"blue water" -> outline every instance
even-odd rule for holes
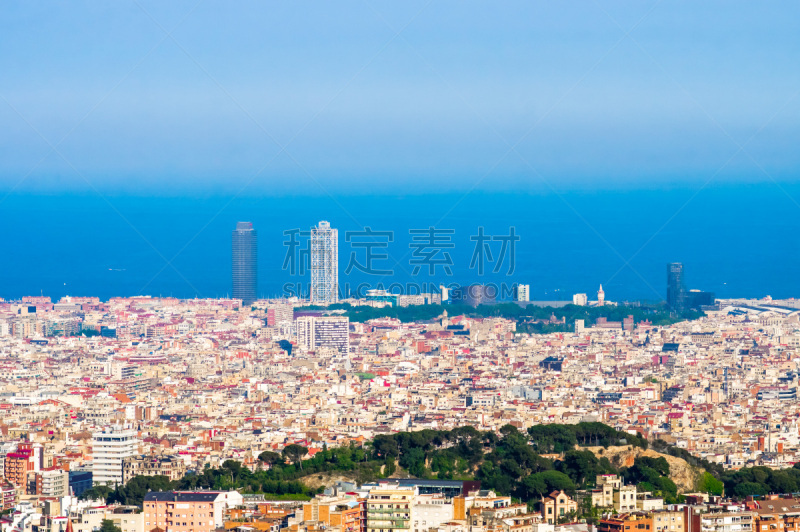
[[[340,283],[416,282],[447,283],[488,282],[529,283],[533,299],[568,299],[576,292],[594,293],[602,282],[608,300],[664,298],[666,262],[683,261],[687,287],[714,291],[720,296],[800,297],[800,207],[790,198],[800,198],[800,185],[715,186],[701,189],[572,192],[561,194],[475,194],[384,196],[200,198],[65,196],[9,195],[0,205],[0,226],[3,230],[0,264],[0,296],[7,299],[43,293],[56,298],[64,295],[127,296],[140,294],[186,297],[221,297],[230,294],[230,236],[237,220],[252,221],[259,234],[259,291],[262,296],[281,295],[284,283],[307,282],[308,277],[293,276],[282,268],[286,251],[283,230],[305,228],[325,218],[340,230]],[[431,227],[454,230],[451,253],[453,275],[411,275],[408,229]],[[395,239],[386,251],[399,263],[376,261],[377,268],[395,268],[392,278],[359,274],[343,275],[352,249],[344,238],[345,231],[356,230],[369,225],[374,231],[393,231]],[[502,273],[481,275],[468,267],[479,225],[490,235],[506,235],[512,225],[521,239],[516,248],[516,272],[507,276],[508,255]]]

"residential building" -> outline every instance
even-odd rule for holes
[[[612,474],[607,474],[603,475],[596,475],[596,489],[590,491],[592,507],[603,508],[609,508],[614,506],[614,492],[622,486],[622,480],[618,475]]]
[[[330,348],[342,354],[347,354],[349,350],[349,318],[342,316],[301,316],[296,321],[298,344],[301,348],[312,351],[322,347]]]
[[[124,482],[123,473],[123,459],[133,456],[137,453],[137,432],[132,429],[116,427],[108,427],[99,432],[95,432],[92,436],[92,477],[94,485],[104,485],[115,486]]]
[[[12,508],[17,504],[18,496],[18,490],[11,482],[4,478],[0,478],[0,512],[8,510]]]
[[[4,474],[6,479],[24,493],[27,487],[29,473],[38,471],[42,468],[43,460],[42,446],[25,442],[18,445],[16,451],[7,453],[4,460]]]
[[[419,494],[416,499],[413,510],[413,518],[412,525],[414,532],[426,532],[433,527],[437,527],[443,523],[454,519],[454,505],[453,500],[438,494]]]
[[[526,284],[517,284],[515,292],[517,302],[526,302],[530,301],[530,285]]]
[[[186,463],[180,458],[176,456],[132,456],[123,459],[123,483],[127,483],[132,478],[136,476],[165,476],[172,481],[181,479],[186,474]]]
[[[364,532],[367,523],[362,519],[365,506],[365,501],[353,496],[349,495],[341,497],[330,497],[318,496],[303,505],[303,521],[316,523],[336,532]]]
[[[756,512],[742,511],[740,512],[720,512],[700,514],[700,522],[702,532],[756,532],[754,528]]]
[[[367,532],[409,532],[413,529],[414,513],[414,505],[419,491],[414,487],[407,487],[386,483],[370,490],[368,498],[366,511],[367,519]]]
[[[633,512],[637,511],[637,489],[635,485],[621,485],[614,493],[614,508],[616,512],[621,513]]]
[[[569,516],[577,513],[578,506],[577,503],[563,491],[555,491],[543,498],[540,504],[542,516],[547,523],[552,524],[558,524],[559,520],[563,520]]]
[[[588,304],[588,297],[586,293],[579,293],[573,295],[572,301],[574,305],[583,306],[589,305]]]
[[[167,532],[211,532],[218,528],[223,526],[225,509],[241,505],[243,501],[242,496],[237,492],[202,491],[198,492],[176,491],[150,492],[144,498],[143,507],[144,525],[146,531],[150,531],[157,527]]]
[[[33,473],[29,475],[29,482],[28,493],[45,497],[63,497],[69,495],[69,472],[59,469],[51,469]]]
[[[685,512],[678,510],[659,510],[657,511],[653,511],[650,515],[653,525],[653,532],[686,532]]]
[[[650,515],[643,513],[622,513],[604,518],[599,520],[596,526],[598,532],[652,532],[653,528],[653,521]]]

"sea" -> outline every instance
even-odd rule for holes
[[[666,295],[666,263],[683,262],[685,287],[715,292],[718,297],[800,298],[800,184],[765,183],[754,185],[718,185],[702,188],[595,190],[530,193],[487,193],[483,191],[404,195],[378,194],[247,196],[206,195],[168,196],[76,194],[52,195],[13,193],[0,202],[0,297],[8,300],[27,295],[112,297],[142,295],[192,298],[231,296],[231,232],[238,221],[251,221],[258,234],[258,293],[262,298],[302,294],[309,282],[305,252],[310,228],[323,219],[338,229],[339,280],[343,296],[363,293],[367,287],[415,293],[438,286],[479,283],[508,287],[518,283],[530,285],[531,299],[546,301],[570,300],[575,293],[586,293],[592,300],[601,284],[607,301],[661,301]]]

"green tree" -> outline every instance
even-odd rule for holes
[[[122,532],[121,528],[115,525],[113,521],[108,519],[103,519],[101,523],[101,528],[100,526],[99,532]]]
[[[283,456],[288,459],[292,462],[299,465],[301,472],[303,468],[302,463],[302,457],[308,453],[308,449],[298,444],[291,444],[284,447],[282,452]]]
[[[545,489],[542,493],[542,495],[556,491],[564,491],[569,494],[574,494],[576,489],[574,482],[569,477],[563,473],[555,470],[548,470],[530,476],[535,478],[530,481],[534,483],[543,482]],[[533,484],[537,486],[539,484]]]
[[[582,485],[588,480],[594,480],[596,476],[605,472],[600,462],[591,451],[587,451],[571,450],[565,454],[563,460],[557,463],[556,468],[570,477],[575,484]]]
[[[702,475],[697,488],[699,492],[705,493],[709,493],[713,495],[722,495],[724,488],[723,482],[716,478],[710,473],[706,471]]]
[[[109,496],[113,490],[109,487],[104,485],[98,485],[91,488],[85,491],[81,494],[80,498],[84,500],[101,500],[106,501]]]
[[[278,464],[284,463],[284,459],[282,455],[278,453],[271,451],[264,451],[258,455],[258,460],[270,466]]]
[[[131,479],[124,485],[119,486],[112,492],[108,495],[106,499],[108,503],[119,503],[125,505],[130,505],[141,506],[147,493],[151,491],[169,491],[177,488],[177,482],[171,482],[167,476],[136,476]]]

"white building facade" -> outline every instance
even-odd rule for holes
[[[310,271],[311,275],[311,291],[310,298],[312,303],[319,304],[337,303],[338,299],[338,230],[331,228],[328,221],[320,221],[318,225],[311,229]]]
[[[94,433],[92,439],[92,463],[93,485],[107,485],[114,486],[123,483],[123,459],[136,455],[138,442],[136,430],[117,427],[109,427],[100,432]]]

